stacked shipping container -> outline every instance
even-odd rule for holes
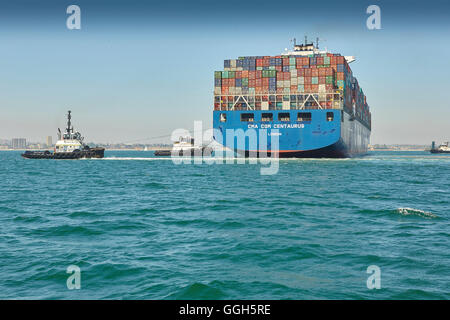
[[[295,109],[302,105],[308,107],[314,107],[315,103],[305,103],[306,96],[313,94],[322,107],[329,108],[343,107],[347,112],[352,113],[370,128],[371,120],[371,114],[364,94],[344,57],[338,54],[324,53],[306,56],[273,56],[243,57],[224,61],[224,71],[215,71],[214,104],[214,110],[229,110],[234,107],[235,111],[245,108],[247,104],[256,110],[261,110],[261,106],[266,102],[269,109]]]

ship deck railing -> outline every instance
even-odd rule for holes
[[[229,111],[240,110],[283,110],[322,109],[337,109],[342,110],[344,106],[344,102],[342,94],[339,92],[316,92],[312,93],[292,93],[288,94],[274,93],[236,94],[214,94],[214,102],[215,110]],[[261,104],[260,108],[255,105],[260,103]]]

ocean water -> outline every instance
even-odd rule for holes
[[[20,152],[0,152],[0,299],[19,299],[450,299],[450,156],[429,154],[425,152],[371,152],[368,156],[355,159],[281,160],[277,175],[260,175],[260,164],[175,165],[168,159],[154,159],[152,152],[107,151],[103,160],[28,160],[20,158]],[[68,290],[66,282],[70,275],[66,271],[71,264],[81,269],[81,289]],[[367,289],[368,267],[374,265],[380,269],[380,289]]]

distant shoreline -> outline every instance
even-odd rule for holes
[[[109,149],[105,149],[105,151],[139,151],[143,152],[147,151],[164,150],[171,150],[171,147],[148,147],[147,150],[132,148],[123,148],[119,149],[113,148]],[[372,151],[376,151],[380,152],[382,151],[403,152],[429,152],[429,150],[421,149],[376,149],[374,150],[368,150],[368,152]],[[18,151],[22,152],[27,151],[53,151],[53,149],[0,149],[0,151]]]

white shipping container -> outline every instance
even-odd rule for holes
[[[269,110],[269,105],[268,101],[265,101],[261,102],[261,110]]]
[[[290,101],[283,101],[282,104],[282,109],[285,110],[289,110],[290,108]]]

